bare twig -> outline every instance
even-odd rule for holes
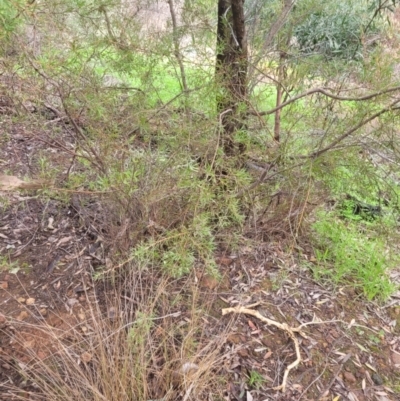
[[[177,60],[180,69],[180,73],[182,82],[182,89],[187,92],[188,88],[187,83],[186,74],[183,62],[183,58],[180,49],[179,38],[179,34],[177,21],[175,9],[174,2],[173,0],[167,0],[169,6],[172,23],[172,30],[174,50],[174,54]]]
[[[99,169],[102,173],[106,174],[107,171],[101,158],[97,152],[87,139],[81,128],[80,128],[75,120],[70,113],[68,108],[62,95],[61,91],[59,91],[64,110],[69,120],[74,128],[75,133],[79,136],[89,149],[95,160],[90,159],[90,162]]]
[[[64,118],[63,117],[62,114],[58,109],[53,106],[46,103],[44,103],[44,106],[51,111],[60,119]]]
[[[256,60],[250,68],[248,78],[251,79],[253,75],[257,65],[266,54],[269,48],[272,44],[275,37],[287,20],[293,7],[295,4],[296,0],[285,0],[280,14],[272,25],[266,36],[261,50]]]
[[[400,86],[394,87],[375,92],[368,95],[357,97],[344,96],[336,95],[330,92],[323,88],[316,88],[312,89],[290,99],[283,103],[279,106],[267,111],[259,112],[249,111],[249,114],[253,115],[262,116],[269,115],[274,113],[278,110],[285,107],[294,102],[302,98],[312,95],[316,93],[320,93],[330,98],[341,101],[361,101],[370,100],[376,97],[391,93],[396,92],[400,90]]]
[[[90,162],[104,173],[106,173],[106,169],[101,159],[94,148],[91,146],[83,132],[69,112],[69,111],[65,103],[65,99],[62,92],[61,88],[58,82],[49,76],[40,68],[36,64],[29,56],[28,60],[32,67],[39,75],[50,83],[56,88],[61,99],[64,111],[67,117],[71,123],[74,128],[75,133],[79,136],[89,149],[93,156],[95,160],[90,159]],[[59,111],[53,107],[50,108],[48,105],[44,105],[48,108],[54,112],[58,115],[60,115]]]
[[[211,170],[213,167],[215,162],[219,147],[221,135],[221,130],[222,132],[223,126],[222,117],[226,114],[233,111],[231,108],[220,113],[219,118],[218,134],[217,138],[217,142],[213,158],[211,164]]]
[[[324,148],[312,153],[305,157],[311,158],[315,158],[326,152],[330,150],[345,139],[356,131],[376,118],[388,112],[398,109],[400,107],[395,107],[400,101],[400,99],[396,99],[396,100],[386,107],[383,108],[379,111],[375,113],[367,119],[361,121],[336,139],[330,144]]]
[[[284,172],[295,168],[304,165],[307,161],[303,161],[297,164],[273,173],[270,175],[267,173],[271,170],[272,166],[268,165],[264,170],[260,177],[254,182],[246,188],[243,189],[234,195],[236,197],[241,197],[247,192],[255,188],[259,185],[266,181],[267,181]]]
[[[160,113],[160,112],[171,104],[182,95],[185,95],[191,92],[199,90],[202,87],[197,87],[195,88],[181,91],[181,92],[172,98],[167,102],[164,104],[151,115],[148,117],[146,121],[148,122],[150,121]],[[130,136],[136,133],[140,128],[140,126],[136,126],[133,130],[130,131],[125,135]]]
[[[330,389],[338,377],[344,366],[344,365],[348,360],[351,356],[351,354],[347,354],[343,359],[341,363],[334,376],[327,386],[321,391],[319,396],[317,397],[316,401],[319,401],[328,390],[330,390]]]

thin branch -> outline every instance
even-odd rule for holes
[[[305,164],[307,162],[303,161],[293,166],[291,166],[285,169],[277,171],[270,175],[268,175],[268,173],[271,169],[273,165],[268,165],[264,170],[260,177],[253,183],[246,188],[245,188],[233,196],[237,197],[241,197],[247,192],[255,188],[259,185],[286,171],[299,167]]]
[[[107,31],[109,36],[114,43],[117,44],[118,42],[112,29],[110,19],[109,21],[108,15],[106,11],[106,7],[103,5],[102,5],[99,7],[99,11],[103,12],[105,18]]]
[[[351,354],[347,354],[343,359],[337,370],[335,374],[329,383],[320,393],[316,400],[317,401],[318,401],[323,397],[326,392],[330,390],[332,386],[337,379],[345,364],[351,356]]]
[[[222,119],[224,115],[228,113],[233,111],[232,109],[228,109],[219,114],[219,120],[218,133],[217,142],[214,154],[212,161],[210,165],[211,170],[213,169],[217,154],[219,147],[221,136],[221,132],[223,129],[223,124]]]
[[[50,77],[36,65],[34,61],[28,56],[28,60],[33,69],[43,78],[53,85],[57,90],[60,97],[63,108],[66,115],[73,127],[76,134],[81,137],[82,140],[86,145],[92,153],[96,161],[92,160],[91,159],[91,163],[98,168],[104,173],[107,171],[101,159],[95,150],[88,141],[86,137],[74,119],[71,115],[65,103],[65,99],[62,92],[61,88],[58,82]],[[56,108],[51,108],[52,111],[56,112],[56,114],[61,114]],[[49,108],[48,106],[45,107]]]
[[[90,162],[98,168],[99,168],[102,173],[106,174],[106,168],[102,160],[97,152],[94,148],[89,142],[82,130],[78,125],[77,123],[70,113],[60,89],[58,88],[59,89],[59,93],[63,107],[64,110],[67,116],[73,127],[75,132],[87,146],[97,162],[92,161]]]
[[[195,88],[182,91],[167,102],[164,104],[151,115],[150,115],[146,121],[147,122],[151,121],[154,117],[155,117],[164,109],[169,105],[173,103],[176,99],[183,95],[187,95],[191,92],[201,89],[201,87],[197,87]],[[127,133],[126,136],[130,136],[136,133],[140,128],[140,126],[137,126],[132,130]]]
[[[172,24],[172,30],[174,49],[174,54],[177,60],[180,70],[181,77],[182,81],[182,90],[187,91],[188,90],[186,74],[183,62],[183,58],[180,49],[179,38],[179,34],[177,21],[175,9],[174,2],[173,0],[167,0],[169,7],[171,16]]]
[[[400,99],[396,99],[396,100],[386,107],[382,109],[365,120],[362,121],[357,124],[339,137],[330,144],[324,148],[310,154],[307,158],[315,158],[326,152],[330,150],[346,138],[362,127],[381,115],[391,111],[399,109],[400,107],[393,107],[400,102]]]
[[[297,0],[285,0],[282,10],[280,14],[276,20],[272,25],[266,36],[261,50],[256,60],[252,65],[256,66],[266,54],[268,49],[272,44],[275,37],[279,31],[285,24]],[[254,73],[255,68],[250,67],[249,75],[248,78],[251,79]]]
[[[101,5],[98,10],[104,14],[104,16],[106,24],[107,32],[110,38],[112,43],[121,50],[127,50],[128,48],[127,44],[122,43],[120,39],[116,37],[115,33],[114,33],[112,28],[112,24],[107,13],[105,5]]]
[[[141,89],[137,87],[121,86],[108,86],[101,89],[106,90],[134,90],[140,92],[144,94],[145,92]]]
[[[249,112],[249,114],[254,115],[262,116],[269,115],[274,113],[278,110],[285,107],[290,104],[304,97],[312,95],[316,93],[320,93],[330,98],[341,101],[361,101],[370,100],[376,97],[384,95],[390,93],[395,92],[400,90],[400,86],[395,87],[383,90],[367,95],[359,97],[354,97],[342,96],[336,95],[327,91],[323,88],[315,88],[301,94],[290,99],[283,103],[279,106],[267,111],[261,112]]]
[[[261,69],[252,63],[249,63],[250,67],[250,68],[254,68],[259,74],[269,79],[278,85],[280,85],[284,91],[286,95],[286,96],[290,96],[290,89],[288,88],[281,82],[277,79],[261,70]],[[255,85],[251,85],[250,89],[248,90],[251,92]],[[259,79],[258,79],[257,83],[262,82],[262,78],[261,78]]]
[[[366,26],[363,30],[364,35],[367,31],[368,31],[376,17],[386,8],[389,6],[387,5],[389,2],[390,1],[386,0],[382,3],[379,2],[379,4],[375,11],[370,20]]]

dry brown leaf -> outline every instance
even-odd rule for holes
[[[270,349],[264,356],[264,360],[268,359],[272,356],[272,352]]]
[[[199,277],[200,281],[200,287],[205,288],[211,290],[215,289],[218,286],[219,282],[219,281],[211,276],[207,275],[202,275]]]
[[[45,184],[45,182],[39,180],[35,180],[30,182],[26,182],[22,180],[15,176],[1,175],[0,176],[0,190],[6,191],[10,191],[20,189],[38,189],[42,188]]]
[[[28,314],[26,311],[21,311],[19,315],[17,316],[16,320],[21,321],[25,320],[29,315]]]
[[[253,330],[257,330],[257,326],[250,320],[248,320],[248,324],[251,329]]]
[[[108,311],[108,318],[113,321],[117,318],[117,309],[114,307],[110,307]]]
[[[230,266],[233,262],[234,260],[232,258],[226,257],[219,257],[215,259],[218,265],[219,264],[223,266]]]
[[[32,340],[26,341],[22,344],[24,348],[32,349],[35,345],[35,343],[36,343],[34,339],[30,339]]]
[[[14,176],[0,175],[0,189],[8,191],[6,190],[18,189],[20,185],[24,183],[24,181],[23,181],[18,178]]]
[[[80,357],[81,359],[85,364],[90,362],[92,360],[92,356],[89,352],[85,352],[83,353],[82,353]]]

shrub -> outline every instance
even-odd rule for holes
[[[348,60],[362,58],[361,47],[363,35],[367,33],[371,33],[377,30],[373,24],[369,24],[372,17],[368,12],[366,5],[360,1],[355,4],[352,2],[340,1],[334,4],[330,3],[326,6],[310,14],[303,23],[296,27],[295,33],[301,52],[309,54],[312,53],[318,53],[323,55],[328,58],[338,57]],[[366,28],[370,32],[364,32]]]

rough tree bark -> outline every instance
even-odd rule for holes
[[[217,96],[217,106],[222,127],[222,133],[221,138],[224,151],[227,156],[239,155],[245,149],[234,142],[234,135],[236,131],[242,128],[246,113],[247,84],[248,54],[244,12],[244,0],[218,0],[217,50],[216,65],[215,71],[217,84],[220,90]]]

